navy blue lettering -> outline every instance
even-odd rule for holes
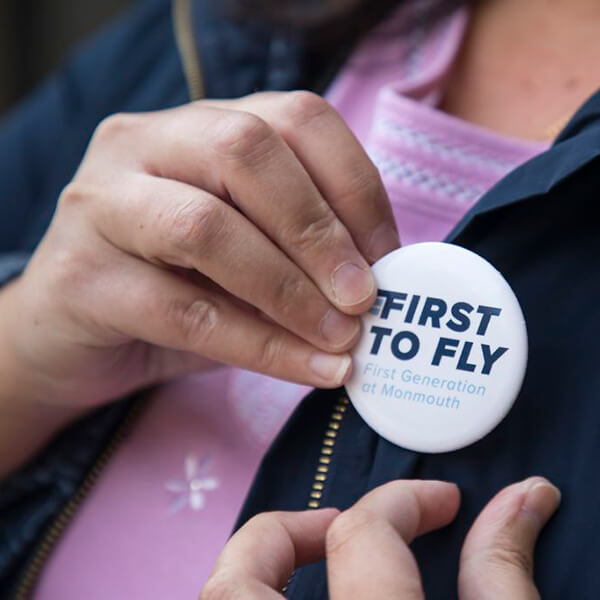
[[[441,337],[439,341],[433,357],[432,364],[434,366],[439,366],[441,359],[445,356],[454,357],[456,353],[456,349],[459,344],[459,340],[448,338]]]
[[[473,344],[472,342],[465,342],[457,365],[457,369],[460,370],[471,372],[475,371],[476,365],[468,362],[468,360]]]
[[[477,310],[478,313],[483,314],[477,331],[477,335],[485,335],[490,322],[492,316],[498,316],[502,313],[500,308],[498,308],[480,305]]]
[[[370,330],[371,333],[375,334],[375,336],[372,347],[371,346],[370,354],[377,355],[384,337],[388,336],[392,334],[392,329],[372,326]]]
[[[443,299],[428,297],[425,301],[424,307],[418,322],[419,325],[426,325],[428,319],[431,319],[432,327],[440,329],[440,319],[443,317],[447,310],[447,304]]]
[[[418,337],[413,333],[409,331],[404,331],[396,334],[392,340],[391,347],[392,352],[395,357],[400,360],[410,360],[418,353],[420,345]],[[401,342],[406,339],[410,342],[410,347],[406,352],[401,351],[400,346]]]
[[[470,319],[468,315],[474,310],[473,306],[466,302],[457,302],[451,307],[451,312],[453,319],[447,320],[446,326],[453,331],[458,332],[464,332],[468,330],[470,326]]]
[[[500,347],[492,353],[489,345],[485,344],[482,344],[482,349],[484,360],[484,365],[482,370],[482,374],[489,375],[491,371],[493,364],[502,356],[507,352],[508,348]]]
[[[407,313],[404,322],[407,323],[412,323],[417,307],[421,297],[418,295],[413,295],[413,296],[408,307]]]
[[[384,290],[378,290],[378,296],[385,298],[385,302],[381,314],[381,318],[386,320],[389,316],[389,313],[393,310],[402,310],[404,306],[404,302],[399,302],[399,300],[404,301],[407,297],[406,293],[402,293]]]

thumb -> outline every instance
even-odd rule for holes
[[[529,600],[540,599],[533,580],[533,557],[536,541],[542,529],[560,504],[560,491],[543,477],[533,477],[504,489],[493,498],[479,515],[468,534],[461,553],[458,585],[460,600],[484,600],[502,598],[514,600]]]

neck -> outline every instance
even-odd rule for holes
[[[531,10],[538,13],[543,12],[560,16],[579,19],[600,18],[600,4],[595,0],[528,0],[524,2],[521,0],[490,0],[493,2],[511,5],[516,11]]]
[[[600,25],[600,3],[596,0],[487,0],[480,2],[476,12],[481,13],[488,13],[498,20],[506,19],[510,21],[515,29],[519,30],[528,25],[536,25],[527,31],[528,36],[535,38],[551,33],[560,37],[577,39],[583,34],[598,36],[598,29]]]
[[[555,136],[557,130],[600,85],[600,3],[596,0],[487,0],[479,3],[474,8],[468,33],[455,65],[444,102],[444,109],[451,113],[486,127],[515,136],[543,140]]]

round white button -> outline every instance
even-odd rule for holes
[[[354,352],[353,376],[346,386],[350,399],[362,418],[380,435],[395,444],[416,451],[434,453],[459,449],[480,439],[492,430],[509,411],[521,388],[527,361],[527,335],[524,317],[515,294],[502,276],[492,265],[476,254],[458,246],[444,243],[423,243],[400,248],[380,259],[372,268],[378,285],[378,297],[373,307],[362,319],[362,336]]]

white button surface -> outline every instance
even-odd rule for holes
[[[362,318],[362,337],[354,352],[353,376],[346,386],[349,398],[366,423],[390,442],[415,451],[437,453],[459,449],[480,439],[492,430],[508,413],[521,388],[527,361],[527,335],[524,317],[515,294],[500,273],[488,262],[476,254],[458,246],[444,243],[421,243],[401,248],[380,259],[373,267],[379,290],[377,300],[371,311]]]

